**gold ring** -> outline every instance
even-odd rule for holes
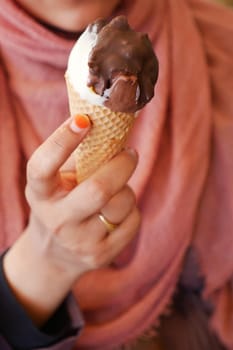
[[[105,215],[99,214],[98,215],[99,218],[105,226],[106,229],[108,233],[110,233],[115,230],[118,226],[118,224],[114,224],[107,220],[104,216]]]

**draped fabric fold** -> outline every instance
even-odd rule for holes
[[[232,232],[233,222],[233,155],[233,105],[231,96],[233,63],[233,14],[222,7],[203,0],[125,0],[121,13],[127,14],[131,25],[141,31],[148,32],[159,60],[159,80],[155,90],[155,97],[137,118],[129,143],[137,149],[140,157],[139,164],[130,182],[135,191],[142,214],[142,223],[136,239],[122,253],[110,267],[85,274],[73,289],[84,313],[86,327],[77,342],[77,349],[108,349],[132,341],[153,325],[157,325],[159,318],[169,303],[175,290],[186,251],[191,244],[196,248],[200,261],[200,267],[206,281],[204,296],[214,302],[215,310],[211,324],[226,346],[233,350],[233,310],[229,310],[233,302],[232,288],[233,274],[233,236]],[[0,121],[1,125],[0,152],[0,242],[2,250],[12,244],[22,231],[27,222],[27,213],[23,193],[23,166],[33,151],[69,114],[64,76],[68,55],[73,42],[58,36],[31,18],[11,0],[0,0]]]

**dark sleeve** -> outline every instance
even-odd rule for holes
[[[10,347],[5,347],[0,349],[30,350],[39,348],[42,349],[51,349],[68,350],[72,348],[78,335],[84,324],[80,310],[72,294],[68,295],[66,298],[46,324],[41,328],[36,327],[22,306],[17,300],[9,287],[3,271],[3,254],[0,258],[0,344],[3,342],[8,343]],[[55,344],[59,345],[57,348]]]

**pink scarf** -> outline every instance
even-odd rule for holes
[[[86,327],[77,342],[77,349],[104,350],[135,339],[156,323],[170,301],[177,282],[187,248],[192,244],[198,253],[202,273],[206,282],[204,296],[214,302],[215,308],[211,324],[228,349],[233,349],[233,157],[233,105],[232,101],[233,81],[233,13],[204,0],[127,0],[125,11],[131,24],[139,30],[148,32],[153,42],[160,64],[160,72],[154,98],[137,119],[130,142],[138,150],[140,157],[139,165],[131,181],[132,186],[136,192],[143,219],[137,239],[121,255],[111,267],[90,273],[83,277],[74,288],[74,292],[83,311],[86,321]],[[67,59],[72,43],[48,31],[19,9],[12,0],[0,0],[0,155],[1,159],[0,178],[0,245],[2,250],[14,242],[26,224],[27,214],[23,192],[25,162],[33,151],[68,115],[68,107],[64,75]]]

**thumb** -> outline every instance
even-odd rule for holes
[[[74,150],[81,142],[86,135],[91,126],[90,118],[86,115],[76,115],[76,116],[69,118],[48,137],[33,154],[28,162],[27,173],[28,182],[32,185],[37,185],[37,188],[43,184],[44,187],[48,187],[55,179],[59,170]]]

